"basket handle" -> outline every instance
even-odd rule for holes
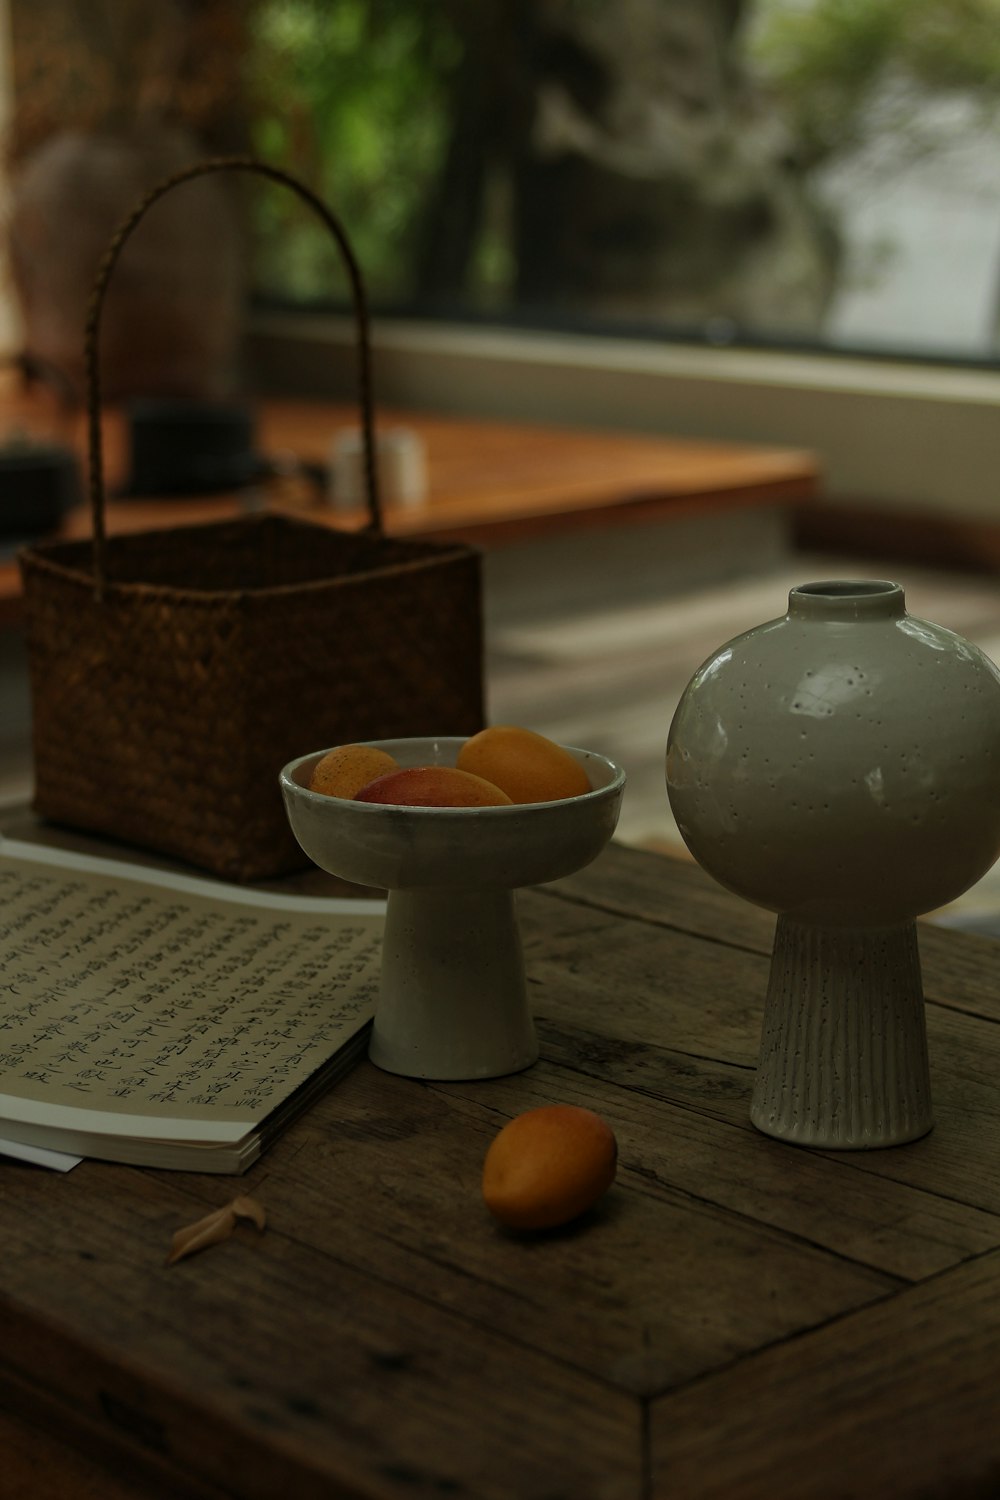
[[[92,547],[95,598],[101,600],[107,579],[104,470],[98,345],[99,323],[109,280],[124,245],[149,208],[168,191],[185,181],[219,171],[252,171],[288,186],[313,208],[332,233],[340,249],[349,277],[354,308],[358,357],[358,390],[360,402],[366,491],[369,520],[367,529],[381,535],[383,529],[375,455],[369,316],[366,294],[357,261],[345,232],[336,216],[313,191],[285,170],[248,156],[211,158],[179,170],[149,189],[118,227],[106,249],[91,292],[85,331],[85,361],[87,388],[89,448],[89,493],[93,522]]]

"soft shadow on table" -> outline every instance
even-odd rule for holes
[[[45,822],[24,805],[0,809],[0,834],[9,839],[70,852],[96,855],[142,867],[181,874],[224,885],[228,884],[196,866],[95,834],[83,833]],[[386,894],[382,891],[341,880],[307,864],[301,871],[270,879],[252,881],[247,887],[256,890],[307,896],[368,899],[380,899]]]

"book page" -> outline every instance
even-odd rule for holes
[[[69,1172],[84,1159],[80,1156],[3,1139],[0,1142],[0,1156],[11,1158],[62,1173]]]
[[[120,874],[107,862],[70,855],[59,861],[11,853],[9,843],[0,847],[0,1088],[7,1117],[17,1117],[17,1100],[25,1101],[24,1118],[57,1120],[68,1108],[118,1115],[125,1130],[128,1116],[227,1123],[259,1121],[349,1040],[374,1015],[383,917],[363,902],[355,913],[345,902],[267,898],[181,877],[164,884],[150,871],[124,865]]]

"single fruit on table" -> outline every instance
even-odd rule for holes
[[[530,1110],[512,1119],[493,1140],[484,1160],[482,1187],[484,1202],[495,1218],[508,1227],[521,1230],[549,1229],[572,1221],[595,1203],[613,1183],[617,1162],[617,1140],[609,1125],[594,1111],[575,1105],[549,1105]]]
[[[432,807],[476,807],[509,805],[511,800],[500,788],[478,776],[451,767],[433,766],[400,768],[377,777],[356,793],[355,800],[372,803]]]
[[[563,799],[589,792],[592,788],[586,772],[577,760],[561,746],[534,731],[514,726],[500,725],[484,729],[469,739],[460,749],[456,763],[459,768],[482,777],[501,787],[515,803],[531,803]]]
[[[398,763],[387,751],[360,744],[351,744],[334,748],[326,753],[313,769],[309,789],[327,795],[353,800],[358,791],[377,777],[398,767]]]

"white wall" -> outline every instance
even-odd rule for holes
[[[879,508],[1000,520],[1000,372],[847,358],[686,347],[581,336],[528,334],[500,330],[380,321],[373,328],[376,399],[382,404],[469,414],[805,448],[819,455],[829,499]],[[351,395],[355,387],[354,329],[351,319],[260,315],[254,321],[252,352],[262,377],[291,392]]]

